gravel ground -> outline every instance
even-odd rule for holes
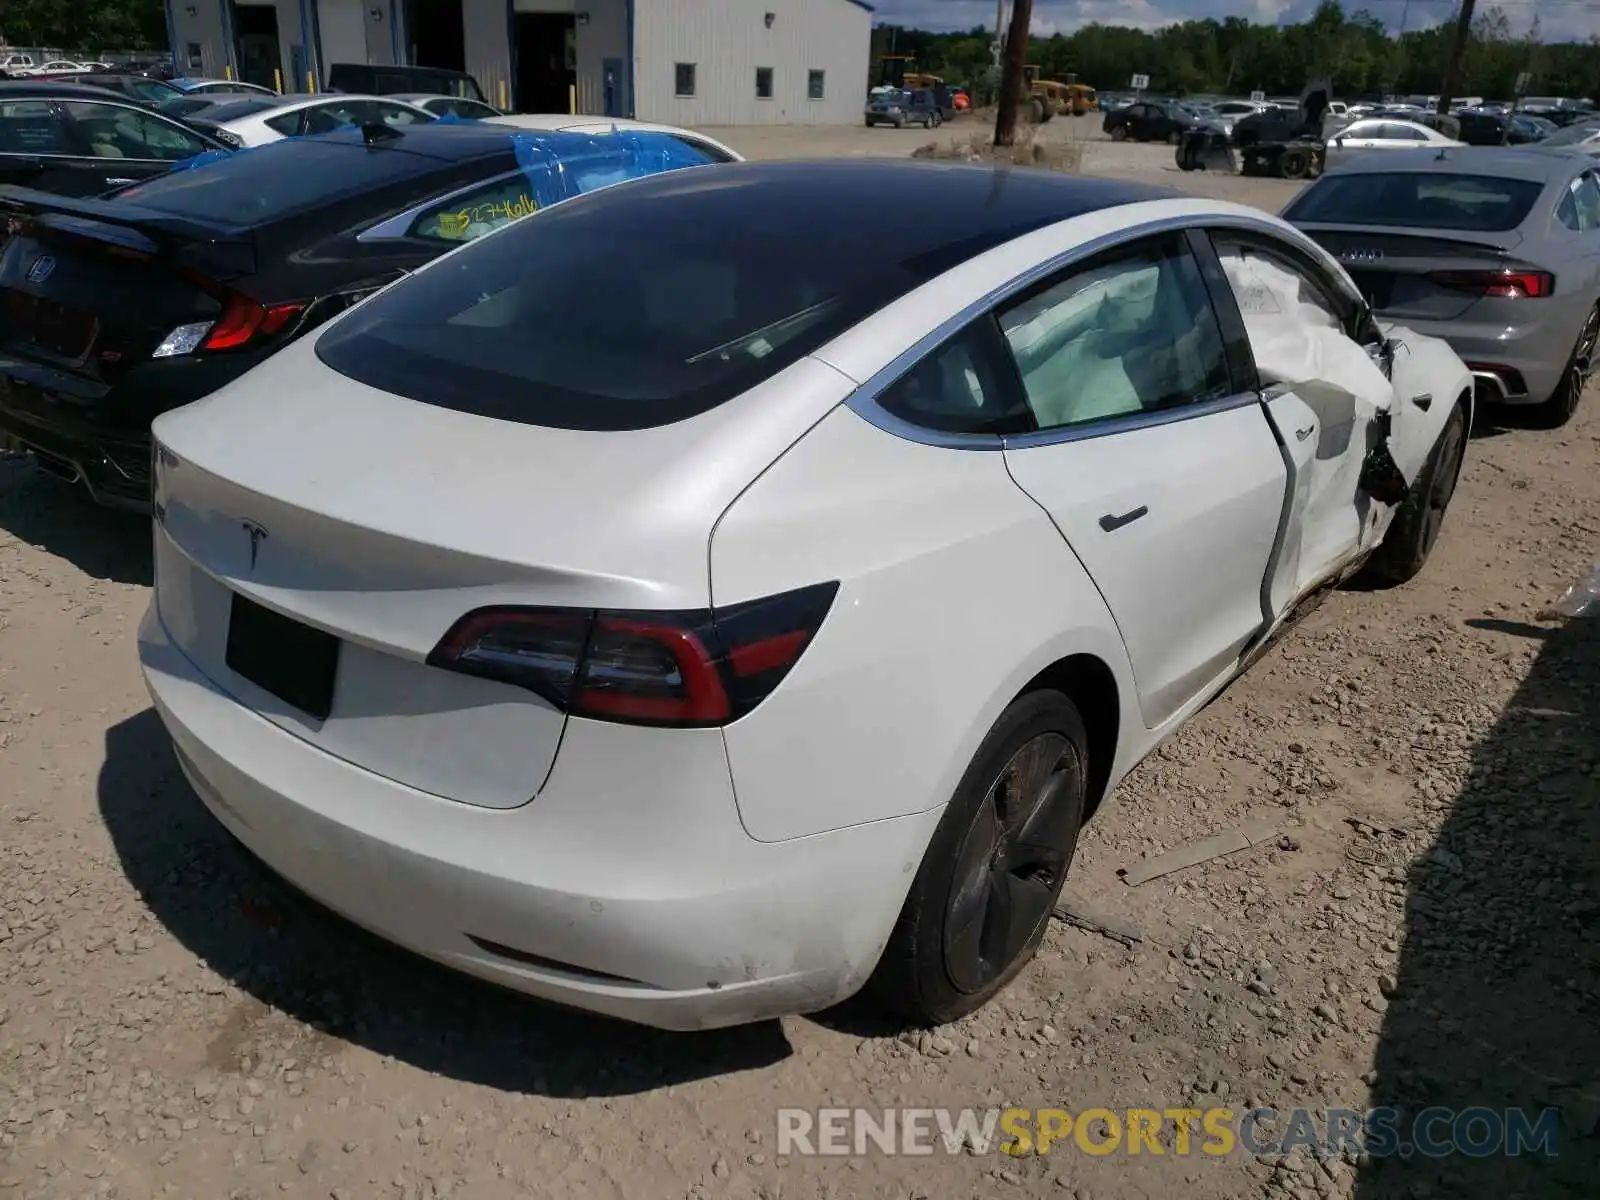
[[[1338,592],[1117,791],[1087,832],[1069,887],[1083,901],[1138,931],[1134,945],[1060,924],[1036,962],[992,1007],[940,1033],[898,1037],[863,1006],[722,1033],[677,1037],[566,1013],[480,985],[394,951],[297,898],[230,844],[185,785],[138,679],[131,632],[148,600],[148,534],[143,522],[98,510],[17,460],[0,461],[0,1067],[0,1197],[764,1197],[1116,1197],[1593,1197],[1600,1142],[1600,638],[1592,621],[1560,626],[1537,615],[1600,547],[1600,408],[1594,397],[1567,430],[1542,433],[1483,417],[1437,556],[1414,584],[1390,593]],[[1560,1111],[1560,1157],[1365,1161],[1081,1153],[786,1160],[775,1152],[776,1109],[833,1105],[1163,1107],[1515,1105]],[[1086,170],[1154,179],[1279,209],[1292,187],[1176,172],[1165,148],[1090,143]],[[1257,848],[1130,888],[1117,873],[1149,855],[1261,816],[1283,827]],[[752,155],[910,152],[915,134],[862,130],[721,132]]]

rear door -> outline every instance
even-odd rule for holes
[[[87,189],[90,194],[114,189],[167,171],[176,163],[215,148],[198,134],[161,115],[135,105],[112,101],[65,100],[60,105],[79,153],[81,168],[96,186]]]
[[[1287,471],[1255,390],[1233,370],[1201,270],[1181,233],[1139,240],[1068,268],[1002,309],[997,318],[1039,432],[1006,439],[1005,455],[1013,478],[1050,516],[1100,589],[1119,626],[1134,670],[1146,724],[1155,728],[1229,672],[1264,624],[1261,593],[1285,503]]]

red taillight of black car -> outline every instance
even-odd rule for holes
[[[259,339],[263,339],[285,331],[297,321],[307,307],[305,303],[295,303],[264,306],[245,296],[233,294],[226,299],[223,313],[200,344],[199,349],[207,351],[229,350],[242,348]]]
[[[776,688],[809,645],[831,606],[839,584],[826,583],[713,610],[627,611],[502,606],[476,610],[459,619],[428,656],[429,665],[525,687],[570,714],[632,724],[699,727],[724,725],[748,713]]]

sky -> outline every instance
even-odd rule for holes
[[[1306,19],[1314,10],[1317,0],[1034,0],[1032,28],[1036,35],[1062,34],[1094,21],[1153,29],[1182,20],[1244,16],[1261,23],[1290,23]],[[1516,33],[1525,33],[1537,12],[1544,40],[1584,40],[1600,31],[1600,0],[1500,0],[1500,4],[1479,0],[1479,11],[1499,6],[1506,12]],[[969,29],[976,25],[994,26],[995,0],[873,0],[878,23],[943,31]],[[1347,12],[1365,7],[1384,20],[1391,31],[1399,32],[1403,18],[1407,29],[1423,29],[1449,19],[1456,8],[1453,0],[1368,0],[1344,0]]]

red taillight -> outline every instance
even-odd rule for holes
[[[760,703],[792,668],[824,619],[838,586],[829,583],[719,609],[681,612],[630,612],[508,607],[479,609],[458,620],[427,658],[430,665],[526,687],[569,713],[611,721],[668,726],[717,726],[739,718]]]
[[[1483,296],[1506,298],[1543,298],[1554,294],[1555,278],[1548,272],[1504,269],[1500,270],[1456,270],[1431,272],[1427,278],[1440,285],[1454,290],[1470,292]]]
[[[304,312],[306,305],[301,303],[264,306],[244,296],[233,294],[227,298],[223,313],[199,347],[206,351],[232,350],[245,346],[257,337],[266,337],[281,332]]]

